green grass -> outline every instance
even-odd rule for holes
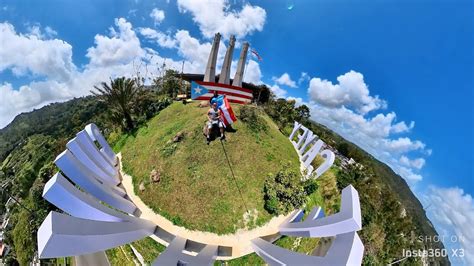
[[[106,254],[111,265],[117,265],[135,266],[134,259],[137,263],[138,261],[130,246],[132,246],[142,255],[144,260],[147,265],[151,265],[151,263],[167,248],[149,237],[142,239],[123,246],[117,247],[112,249],[106,250]]]
[[[227,133],[227,140],[224,144],[233,168],[238,186],[242,192],[245,203],[250,210],[256,209],[258,214],[253,221],[244,221],[243,216],[246,210],[230,172],[220,141],[213,141],[210,145],[206,145],[202,130],[206,117],[207,108],[198,108],[196,104],[188,104],[174,103],[148,122],[147,126],[140,129],[133,135],[129,135],[118,142],[122,152],[124,169],[128,174],[132,175],[135,191],[148,206],[177,224],[193,230],[207,231],[222,234],[235,232],[238,228],[253,227],[263,224],[271,219],[271,215],[264,210],[263,189],[264,180],[269,173],[275,173],[280,170],[282,162],[289,162],[294,171],[299,171],[299,163],[297,154],[289,141],[277,128],[270,118],[262,114],[262,117],[268,125],[268,130],[257,134],[241,121],[234,123],[235,133]],[[161,173],[161,181],[153,184],[148,176],[154,168]],[[185,132],[185,137],[180,143],[174,143],[170,140],[179,132]],[[145,189],[142,193],[137,188],[142,181],[145,185]],[[238,115],[240,106],[233,105],[234,112]]]
[[[150,264],[166,249],[166,247],[160,244],[151,238],[149,237],[136,241],[130,244],[143,256],[145,263]]]
[[[320,187],[329,183],[335,183],[337,177],[336,173],[338,171],[336,167],[332,167],[316,180],[319,186],[317,190],[307,197],[306,203],[304,208],[306,217],[314,207],[318,206],[322,207],[325,213],[332,213],[336,212],[333,206],[335,204],[340,204],[340,196],[337,188],[329,186],[325,187]],[[307,238],[283,236],[273,243],[278,246],[301,253],[310,255],[319,244],[319,238]],[[265,262],[258,256],[254,253],[226,262],[226,265],[265,265]],[[322,196],[330,192],[334,193],[334,198],[326,199]],[[313,166],[317,167],[322,163],[322,159],[318,158],[314,163]],[[220,265],[220,261],[214,263],[215,266]]]
[[[55,265],[60,266],[72,265],[73,261],[73,258],[71,257],[61,257],[63,258],[59,258],[55,259]]]
[[[264,260],[254,253],[251,253],[251,254],[235,259],[227,261],[224,261],[224,265],[233,266],[246,266],[250,265],[255,266],[266,265]],[[220,261],[215,261],[213,266],[220,266],[222,262]]]
[[[131,249],[129,245],[126,245],[118,247],[112,249],[106,250],[106,254],[109,261],[111,265],[130,266],[135,266],[134,259],[136,260],[132,250]]]
[[[205,219],[216,219],[213,224],[197,223],[188,219],[184,216],[175,214],[167,209],[165,205],[156,204],[154,208],[166,216],[175,223],[191,228],[222,233],[221,229],[234,231],[226,224],[229,220],[221,219],[220,215],[232,215],[241,227],[241,218],[244,211],[238,203],[240,199],[229,175],[224,178],[215,174],[204,174],[202,169],[207,169],[209,163],[190,153],[200,152],[206,158],[219,153],[222,149],[216,141],[209,146],[204,144],[204,139],[201,134],[202,127],[205,117],[205,109],[199,109],[194,106],[184,106],[180,104],[175,104],[166,109],[149,123],[147,128],[140,129],[134,136],[130,135],[121,138],[120,144],[123,153],[126,170],[134,176],[135,190],[140,181],[146,181],[146,190],[140,195],[144,200],[146,196],[154,199],[154,193],[167,193],[168,197],[175,189],[195,195],[208,195],[212,202],[208,203],[207,208],[198,208],[193,214],[211,217]],[[259,184],[256,179],[239,179],[239,175],[242,171],[233,166],[241,185],[247,189],[242,189],[248,202],[258,201],[261,206],[253,205],[259,212],[257,219],[248,223],[255,227],[261,225],[271,218],[267,212],[263,209],[262,190],[265,173],[259,174],[257,168],[263,165],[273,173],[279,169],[279,163],[275,164],[273,169],[267,165],[275,161],[281,162],[285,155],[277,152],[273,148],[279,141],[287,154],[295,156],[293,166],[297,170],[298,163],[296,154],[286,138],[280,133],[269,119],[265,116],[265,121],[271,126],[267,133],[261,132],[257,134],[250,131],[241,121],[234,127],[239,130],[234,134],[228,133],[227,150],[231,159],[236,157],[245,160],[234,163],[241,167],[245,167],[244,163],[250,163],[251,167],[246,169],[252,175],[258,175],[261,179]],[[318,179],[318,189],[308,197],[304,208],[307,215],[314,206],[321,206],[327,214],[337,212],[340,201],[340,195],[335,185],[337,168],[333,167]],[[274,244],[300,253],[311,254],[319,242],[319,238],[303,238],[283,236]],[[148,174],[154,168],[144,164],[136,165],[127,156],[144,156],[151,153],[158,157],[151,161],[156,169],[161,169],[164,175],[164,169],[170,169],[159,184],[154,184],[149,181]],[[165,247],[148,238],[132,244],[144,257],[146,262],[150,263]],[[236,259],[228,261],[224,265],[265,265],[264,261],[254,253]],[[213,197],[206,189],[214,187],[208,182],[212,180],[226,180],[227,186],[222,188],[223,193],[219,192],[220,198]],[[255,163],[244,156],[246,152],[253,145],[258,147],[253,151],[264,159]],[[176,133],[183,130],[186,132],[185,140],[177,145],[169,141]],[[174,125],[169,125],[172,118],[169,113],[179,113],[179,121]],[[188,186],[180,188],[174,187],[179,180]],[[318,157],[312,165],[316,168],[323,160]],[[200,205],[191,202],[191,206],[180,206],[186,209]],[[247,191],[252,185],[259,187],[251,192]],[[186,164],[179,172],[178,164]],[[143,143],[154,144],[144,148]],[[217,162],[221,164],[226,162],[216,158]],[[193,118],[183,118],[183,113]],[[195,125],[189,123],[195,120],[199,122]],[[189,151],[190,155],[186,157],[184,151]],[[220,265],[221,261],[216,261],[214,265]],[[162,128],[157,127],[161,124],[166,125]],[[242,149],[230,149],[238,146]],[[189,109],[196,111],[189,114]],[[258,158],[254,154],[251,158]],[[141,175],[134,175],[135,171]],[[293,157],[286,159],[292,161]],[[187,176],[181,174],[186,172]],[[154,206],[148,202],[150,207]],[[199,218],[194,215],[190,217]]]

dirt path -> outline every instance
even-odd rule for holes
[[[129,197],[141,211],[140,218],[146,219],[151,221],[166,231],[174,235],[178,235],[184,238],[195,241],[200,243],[230,247],[232,247],[232,257],[218,257],[218,259],[225,260],[231,259],[243,256],[253,252],[250,241],[255,238],[271,235],[278,233],[278,227],[289,217],[293,214],[293,212],[285,216],[281,215],[273,218],[265,225],[251,230],[239,229],[235,234],[218,235],[214,233],[190,230],[183,227],[177,226],[162,216],[157,214],[142,201],[135,193],[133,188],[132,177],[123,172],[121,158],[121,152],[118,155],[120,166],[120,172],[122,176],[122,184],[126,191]],[[168,243],[156,236],[151,237],[161,244],[168,245]]]

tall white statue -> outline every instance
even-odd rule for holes
[[[233,34],[230,38],[229,45],[227,49],[222,67],[219,79],[219,83],[229,85],[230,83],[230,72],[233,54],[235,42],[235,37]]]
[[[232,84],[233,86],[242,87],[243,75],[244,75],[245,67],[246,60],[249,46],[249,43],[247,42],[246,41],[243,45],[239,59],[236,72]]]
[[[219,47],[221,37],[221,33],[216,33],[213,41],[211,50],[207,64],[205,73],[204,77],[204,81],[207,82],[215,82],[215,77],[216,65]]]

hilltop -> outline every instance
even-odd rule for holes
[[[147,180],[144,193],[159,185],[166,194],[166,186],[177,186],[163,175],[161,182],[153,183],[148,180],[153,166],[189,174],[190,178],[183,181],[182,189],[190,189],[211,197],[221,192],[236,199],[240,197],[229,175],[229,169],[225,167],[219,141],[207,146],[201,133],[206,109],[200,109],[193,105],[184,106],[178,102],[166,108],[132,134],[124,134],[114,128],[106,115],[107,108],[92,96],[49,105],[34,111],[18,115],[12,123],[0,131],[0,181],[13,180],[11,186],[7,186],[0,198],[0,214],[5,212],[3,207],[9,195],[14,195],[37,215],[32,216],[18,205],[11,206],[10,224],[5,233],[5,239],[14,251],[9,255],[25,265],[33,258],[36,247],[36,230],[49,210],[55,209],[40,197],[45,183],[56,170],[51,160],[65,148],[65,143],[90,121],[96,123],[115,146],[129,162],[126,170],[136,178],[135,189],[139,190],[140,181]],[[309,203],[337,210],[340,189],[350,181],[361,194],[361,207],[363,214],[363,229],[360,234],[366,248],[363,264],[386,264],[400,258],[402,248],[443,248],[443,243],[411,243],[410,234],[432,236],[438,235],[427,217],[422,206],[403,178],[396,174],[386,165],[332,131],[314,122],[308,121],[305,125],[343,155],[363,165],[371,176],[362,178],[350,170],[345,170],[338,165],[338,159],[326,176],[318,179],[318,190],[310,198]],[[228,133],[227,150],[243,192],[249,193],[248,197],[258,200],[261,194],[259,180],[252,179],[252,173],[257,172],[266,175],[265,171],[277,172],[280,159],[296,160],[291,146],[282,146],[288,154],[278,154],[271,151],[279,143],[289,143],[281,132],[287,132],[283,126],[293,121],[282,122],[284,111],[270,116],[261,113],[269,128],[269,136],[248,131],[246,124],[239,120],[235,126],[238,132]],[[242,219],[243,208],[238,200],[214,206],[204,202],[202,210],[210,210],[210,216],[220,212],[231,213],[229,220],[222,219],[220,223],[209,225],[197,220],[184,225],[211,231],[227,232],[247,226],[256,226],[266,221],[269,217],[261,207],[251,206],[259,211],[260,218],[247,224]],[[224,175],[209,177],[207,169],[197,167],[193,160],[199,160],[202,150],[206,151],[205,162],[215,159],[224,167],[220,170]],[[303,252],[311,252],[317,242],[306,241],[298,238],[283,238],[278,244]],[[257,169],[246,169],[250,174],[245,174],[239,165],[242,160],[254,159],[254,153],[259,152],[258,157],[264,165],[264,172]],[[256,265],[261,263],[258,256],[250,255],[235,261],[237,265],[251,264]],[[147,153],[151,156],[144,163],[150,166],[139,169],[131,163]],[[179,143],[168,143],[178,131],[185,131],[184,139]],[[190,220],[191,215],[186,218],[174,216],[174,223],[181,224]],[[158,206],[157,194],[150,193],[148,199]],[[439,258],[434,261],[444,266],[450,262],[446,258]],[[184,166],[174,169],[170,166],[175,161]],[[220,192],[218,185],[224,184],[228,191]],[[132,143],[139,145],[144,150],[133,150]],[[193,157],[182,156],[192,148]],[[404,263],[419,263],[419,260],[411,259]],[[251,145],[240,149],[239,142]],[[174,213],[170,210],[168,218],[172,219]],[[267,105],[273,107],[279,105],[273,102]],[[169,123],[173,117],[179,123]],[[152,257],[160,253],[157,247]],[[254,184],[255,190],[245,189]],[[238,105],[234,110],[239,114]],[[277,129],[274,122],[279,126],[281,130]],[[197,217],[205,215],[203,211]],[[237,227],[229,226],[235,223]]]
[[[263,224],[271,219],[271,215],[264,209],[263,186],[266,177],[282,169],[282,165],[289,162],[288,167],[298,173],[299,169],[298,155],[285,135],[280,132],[274,122],[263,112],[259,114],[266,125],[266,130],[258,132],[240,119],[232,126],[237,132],[226,132],[227,139],[222,146],[218,139],[206,145],[202,131],[208,108],[199,108],[196,102],[186,105],[176,102],[152,119],[134,135],[129,135],[117,145],[121,152],[125,171],[133,177],[135,191],[147,205],[170,220],[189,229],[214,232],[219,234],[232,233],[241,228],[251,228]],[[160,177],[159,182],[153,182],[149,176],[154,169]],[[236,181],[233,178],[223,149],[225,147]],[[241,105],[233,105],[234,111],[239,118]],[[177,135],[182,135],[182,139],[176,142],[172,139]],[[248,208],[250,215],[244,215]],[[142,191],[139,187],[143,183]]]

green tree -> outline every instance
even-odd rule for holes
[[[175,70],[169,69],[165,70],[165,71],[163,76],[154,79],[153,84],[154,82],[154,88],[155,86],[158,90],[160,94],[164,94],[171,98],[175,98],[179,91],[181,87],[181,80],[179,77],[179,73]]]
[[[289,167],[285,167],[275,175],[269,175],[265,181],[264,190],[265,209],[272,214],[286,214],[290,211],[300,207],[305,203],[306,195],[303,182],[301,182],[301,176],[288,168]]]
[[[295,108],[296,115],[295,116],[295,117],[299,122],[305,124],[309,121],[310,115],[310,109],[305,105],[301,105]]]
[[[122,77],[111,80],[110,85],[105,82],[101,82],[101,87],[93,86],[98,91],[91,91],[94,95],[98,96],[101,100],[105,101],[109,107],[109,109],[114,116],[122,117],[125,122],[125,130],[129,131],[134,128],[134,122],[132,119],[133,106],[134,106],[137,95],[139,91],[139,86],[137,86],[135,80],[129,78]]]
[[[288,100],[281,98],[275,100],[271,100],[265,105],[264,109],[267,113],[276,123],[281,131],[282,131],[287,127],[292,125],[294,121],[297,121],[304,124],[308,123],[310,115],[310,109],[305,105],[295,107],[296,103],[294,100]]]
[[[253,90],[253,96],[255,103],[260,104],[264,104],[271,100],[272,94],[271,90],[264,84],[262,84],[257,86],[256,85],[257,89],[255,90]]]

